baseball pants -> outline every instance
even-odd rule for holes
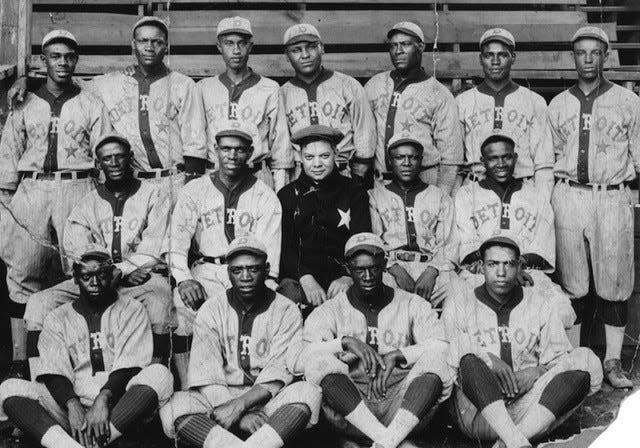
[[[456,279],[457,275],[454,271],[443,271],[438,274],[431,296],[430,302],[434,308],[441,308],[449,293],[448,284]],[[390,265],[397,264],[401,267],[404,268],[415,282],[425,270],[427,266],[427,262],[394,260],[387,264]],[[387,272],[383,278],[385,284],[394,288],[400,289],[392,275]]]
[[[150,182],[155,185],[159,186],[164,190],[170,195],[171,202],[172,208],[176,204],[178,193],[184,185],[185,181],[185,174],[182,172],[177,172],[177,173],[164,177],[160,177],[148,179],[139,179],[143,182]]]

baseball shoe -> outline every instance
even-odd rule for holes
[[[10,365],[8,372],[4,379],[12,378],[29,380],[30,378],[29,366],[28,361],[24,360],[14,360]]]
[[[633,384],[626,376],[622,368],[620,359],[609,359],[604,362],[603,366],[605,377],[609,383],[612,387],[621,389],[624,388],[633,388]]]

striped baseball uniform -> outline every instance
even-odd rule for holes
[[[640,168],[640,99],[631,91],[603,79],[595,90],[586,95],[576,85],[556,96],[550,103],[547,130],[555,151],[554,175],[561,181],[556,184],[552,197],[555,219],[557,250],[557,266],[563,286],[572,297],[583,297],[588,293],[589,281],[588,249],[590,254],[596,291],[599,297],[611,301],[627,300],[631,294],[634,282],[633,253],[633,201],[626,183],[636,178],[636,173]],[[586,249],[585,239],[590,243]]]
[[[343,73],[322,68],[321,73],[310,85],[294,76],[279,89],[290,134],[314,124],[326,125],[341,131],[345,137],[337,146],[337,152],[336,163],[341,170],[354,157],[358,159],[370,159],[374,156],[375,140],[375,122],[363,88],[357,80]],[[299,162],[299,148],[294,144],[296,151],[294,155]]]
[[[374,114],[377,132],[376,155],[376,169],[380,175],[388,172],[386,148],[391,137],[395,134],[405,134],[420,141],[424,146],[423,166],[428,167],[440,165],[459,165],[463,163],[463,135],[459,120],[455,99],[447,88],[420,68],[403,80],[396,71],[387,71],[373,76],[364,87]]]
[[[542,96],[512,81],[499,91],[495,91],[484,82],[474,88],[461,93],[457,98],[460,121],[464,131],[465,162],[476,176],[483,177],[485,170],[481,160],[481,145],[484,139],[496,129],[502,130],[512,137],[516,143],[515,150],[518,156],[514,174],[516,178],[533,177],[538,170],[552,169],[554,162],[553,144],[546,136],[547,105]]]

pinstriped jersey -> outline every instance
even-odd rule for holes
[[[170,254],[171,272],[178,283],[192,277],[187,264],[192,238],[200,255],[211,257],[221,257],[226,255],[230,242],[238,236],[252,235],[261,240],[266,246],[272,275],[277,278],[281,248],[281,227],[282,209],[275,192],[261,181],[249,174],[234,190],[229,190],[219,179],[216,173],[210,176],[204,176],[190,182],[181,189],[173,212],[171,225],[163,251]]]
[[[291,382],[293,378],[286,366],[285,362],[291,341],[300,340],[302,328],[302,318],[300,312],[294,303],[285,297],[267,288],[259,302],[247,309],[231,288],[215,300],[207,300],[200,309],[196,317],[188,373],[188,383],[190,388],[209,385],[236,386],[246,386],[277,381],[281,381],[285,386]]]
[[[380,236],[392,251],[397,249],[420,252],[430,256],[429,264],[441,271],[451,270],[453,266],[451,262],[455,259],[457,254],[451,252],[456,248],[451,240],[454,218],[453,202],[449,195],[444,194],[440,188],[420,182],[412,188],[404,190],[394,180],[390,183],[385,185],[378,183],[373,189],[369,190],[371,215],[373,232]]]
[[[204,115],[196,95],[194,80],[182,74],[164,67],[158,74],[146,78],[138,67],[132,77],[121,73],[111,73],[96,77],[91,83],[91,87],[106,105],[112,123],[115,129],[129,140],[134,154],[133,167],[146,171],[152,169],[167,168],[183,162],[183,156],[206,159],[206,137],[204,131]]]
[[[576,85],[556,96],[550,103],[547,129],[555,151],[554,173],[556,177],[568,179],[585,184],[599,184],[616,185],[622,182],[633,180],[640,169],[640,98],[631,91],[603,79],[599,87],[587,95]]]
[[[122,369],[147,367],[151,362],[153,345],[150,323],[144,305],[132,299],[118,299],[101,312],[92,310],[84,303],[84,299],[80,298],[55,309],[46,317],[38,344],[41,363],[38,375],[58,375],[66,377],[73,384],[74,390],[83,405],[90,406],[108,379],[110,373]]]
[[[27,92],[24,101],[9,114],[0,141],[0,188],[11,190],[15,190],[19,184],[19,171],[51,172],[69,170],[87,170],[95,168],[92,148],[97,138],[111,129],[106,110],[99,99],[75,85],[57,97],[53,96],[43,84],[36,92]]]
[[[318,78],[309,84],[297,78],[292,78],[279,89],[289,129],[291,135],[300,130],[314,124],[326,125],[341,131],[345,137],[337,146],[337,156],[336,161],[338,165],[348,162],[353,156],[362,159],[369,159],[374,156],[375,134],[375,122],[363,88],[356,79],[340,72],[329,70],[323,68]],[[294,155],[299,158],[299,150]],[[298,149],[297,145],[293,146]]]
[[[456,235],[459,246],[459,257],[460,261],[478,250],[481,244],[490,237],[502,234],[516,240],[523,254],[530,253],[540,255],[550,266],[552,271],[555,264],[555,236],[553,208],[547,198],[539,192],[533,183],[515,179],[504,188],[487,178],[479,182],[472,182],[460,188],[455,196],[455,211]]]
[[[217,154],[215,150],[215,136],[219,130],[219,124],[226,123],[230,120],[236,120],[253,123],[257,128],[257,135],[252,135],[254,151],[249,162],[259,162],[269,158],[271,168],[282,169],[293,167],[293,154],[289,139],[289,134],[283,107],[279,103],[279,86],[275,81],[259,75],[252,71],[249,76],[236,85],[229,79],[226,73],[199,81],[196,86],[198,95],[203,104],[206,120],[206,128],[208,152],[208,159],[217,162]]]
[[[377,131],[376,158],[376,169],[382,173],[388,173],[386,147],[393,134],[402,134],[419,140],[424,146],[423,166],[431,166],[439,164],[458,165],[463,163],[463,134],[458,118],[457,106],[454,97],[446,87],[430,76],[421,68],[402,81],[397,71],[388,71],[373,76],[365,86],[366,93],[374,113]]]
[[[532,177],[537,169],[552,168],[554,163],[554,156],[552,143],[546,136],[547,105],[544,99],[536,93],[511,81],[508,85],[499,91],[495,91],[484,82],[478,86],[461,94],[456,98],[461,122],[464,131],[465,159],[474,173],[484,174],[485,169],[481,162],[481,145],[484,139],[496,129],[500,129],[509,134],[516,143],[515,150],[518,156],[514,174],[515,178]]]
[[[86,196],[76,205],[67,219],[64,232],[64,244],[65,252],[78,257],[84,253],[87,246],[97,244],[109,251],[116,266],[126,275],[146,264],[155,264],[160,258],[162,244],[170,217],[170,201],[168,195],[153,182],[141,182],[137,180],[132,180],[130,189],[117,196],[102,184]]]

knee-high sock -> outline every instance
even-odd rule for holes
[[[187,443],[192,446],[207,448],[232,448],[242,446],[242,441],[234,435],[218,425],[212,420],[204,414],[194,414],[180,417],[176,419],[175,426],[178,439]]]
[[[173,358],[174,364],[179,377],[181,390],[188,390],[188,368],[190,351],[191,341],[191,336],[182,336],[173,334],[173,352],[174,350]]]
[[[299,403],[284,405],[276,410],[264,425],[253,434],[245,441],[244,446],[250,448],[280,448],[288,441],[301,432],[306,426],[311,416],[311,411],[306,404]]]
[[[323,397],[331,408],[335,410],[342,415],[345,419],[373,441],[377,441],[386,434],[386,428],[373,414],[367,407],[363,401],[356,387],[348,376],[343,374],[329,374],[324,377],[320,383],[323,393]]]
[[[116,439],[133,426],[140,423],[143,419],[150,416],[158,406],[158,398],[157,394],[151,387],[144,385],[134,385],[128,390],[116,404],[111,413],[110,431],[111,433],[110,442]]]
[[[166,365],[167,361],[169,357],[170,345],[170,337],[169,333],[157,333],[154,331],[152,335],[153,337],[153,352],[152,363],[157,363],[161,364]]]
[[[613,326],[605,324],[604,326],[605,330],[606,345],[606,349],[604,361],[611,359],[620,359],[626,327]]]
[[[27,360],[27,333],[24,319],[21,318],[11,317],[10,320],[12,340],[13,354],[13,360]]]
[[[40,360],[38,347],[38,343],[41,332],[40,330],[28,330],[26,338],[26,355],[28,359],[29,363],[30,376],[35,379],[39,371]]]

